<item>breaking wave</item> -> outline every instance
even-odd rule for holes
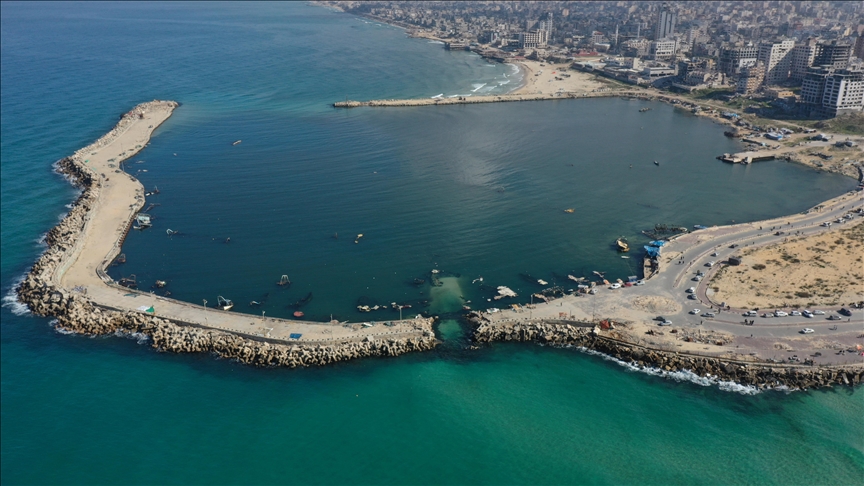
[[[2,297],[0,307],[4,307],[9,308],[10,312],[17,316],[27,315],[31,313],[28,307],[23,303],[19,301],[16,290],[26,277],[28,273],[25,273],[18,277],[13,283],[6,294]]]

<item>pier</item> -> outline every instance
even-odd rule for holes
[[[153,131],[169,118],[178,104],[172,101],[154,101],[139,105],[124,115],[113,129],[94,143],[59,162],[58,169],[83,189],[68,215],[45,236],[48,247],[16,290],[20,299],[36,314],[57,317],[59,327],[84,334],[142,333],[151,337],[156,348],[181,352],[208,351],[253,364],[297,366],[317,365],[365,356],[390,356],[434,347],[437,343],[432,328],[433,319],[418,316],[411,319],[361,323],[321,322],[283,319],[224,311],[122,287],[108,276],[107,268],[120,254],[122,244],[136,216],[145,204],[145,190],[138,180],[118,168],[122,161],[133,156],[146,146]]]

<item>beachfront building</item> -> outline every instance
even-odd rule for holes
[[[753,66],[747,67],[742,69],[737,81],[736,92],[740,94],[747,94],[755,92],[761,85],[765,79],[766,71],[765,64],[758,62]]]
[[[790,74],[790,78],[795,81],[802,82],[810,67],[814,66],[814,61],[817,51],[818,44],[816,39],[811,37],[802,43],[795,45],[792,52],[792,60]]]
[[[544,30],[535,30],[528,32],[521,32],[517,34],[518,46],[521,49],[534,49],[542,47],[546,47],[548,40],[548,32]]]
[[[809,69],[803,80],[800,95],[802,103],[820,107],[825,84],[825,78],[834,71],[828,68],[815,67]]]
[[[650,57],[654,60],[669,60],[675,56],[677,47],[677,41],[674,39],[663,39],[661,40],[656,40],[651,42],[650,47]]]
[[[782,83],[788,79],[791,68],[792,58],[792,51],[794,47],[794,41],[789,39],[778,42],[764,42],[759,44],[757,59],[765,65],[765,83],[770,85]]]
[[[835,117],[843,114],[862,111],[864,107],[864,72],[855,70],[841,69],[827,76],[826,75],[821,106],[821,115],[828,117]]]
[[[718,70],[728,76],[736,76],[740,74],[741,70],[755,65],[757,61],[758,49],[752,42],[747,44],[727,47],[721,49],[718,62]]]

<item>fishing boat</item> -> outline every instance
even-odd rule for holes
[[[573,208],[569,208],[564,210],[565,213],[574,213],[575,211],[575,209]]]
[[[138,213],[136,216],[136,220],[137,226],[134,226],[134,229],[141,230],[148,228],[152,226],[151,218],[149,214],[143,213]]]
[[[242,141],[243,140],[238,140],[234,142],[233,141],[232,145],[235,146],[241,143]]]
[[[169,236],[174,235],[179,233],[179,231],[172,230],[167,228],[166,233]]]
[[[618,238],[616,241],[616,245],[618,249],[619,252],[628,252],[629,250],[629,246],[624,238],[622,237],[623,238]]]
[[[157,186],[154,186],[154,190],[145,193],[145,196],[149,197],[150,196],[155,195],[160,193],[160,192]]]
[[[656,160],[654,160],[654,164],[657,166],[658,166],[660,165],[658,161]]]
[[[226,311],[228,311],[232,309],[234,305],[232,301],[221,296],[217,296],[217,308]]]
[[[128,277],[124,277],[119,280],[119,284],[127,288],[133,289],[137,289],[137,283],[136,276],[137,275],[133,274]]]
[[[167,282],[162,280],[156,280],[154,284],[153,285],[154,288],[164,288],[167,284]]]
[[[301,311],[295,311],[293,314],[294,317],[299,318],[304,317],[305,314]]]
[[[603,278],[604,278],[606,272],[593,271],[592,273],[598,277]]]
[[[277,285],[290,287],[291,283],[290,278],[289,280],[288,276],[283,274],[280,279],[277,283]]]

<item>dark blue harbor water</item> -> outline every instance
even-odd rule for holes
[[[305,313],[315,318],[361,319],[393,313],[359,314],[358,303],[412,303],[411,311],[447,313],[468,300],[480,305],[492,292],[471,281],[510,286],[524,296],[537,289],[524,276],[558,282],[567,275],[603,270],[620,277],[637,274],[636,261],[622,260],[608,245],[621,234],[638,243],[641,231],[659,223],[711,225],[753,220],[801,211],[854,185],[852,180],[778,162],[732,167],[713,158],[736,148],[718,126],[662,104],[640,114],[641,102],[614,99],[419,108],[335,110],[328,104],[343,99],[418,97],[508,91],[520,81],[511,68],[405,36],[401,30],[303,4],[1,4],[2,180],[2,286],[5,294],[43,249],[38,242],[77,194],[50,165],[110,130],[120,114],[143,100],[176,99],[183,104],[129,167],[149,189],[158,185],[153,230],[131,234],[124,248],[129,263],[111,270],[115,277],[134,273],[145,288],[157,279],[166,280],[174,297],[196,303],[223,294],[238,302],[238,311],[290,316],[290,304],[313,292]],[[2,311],[2,447],[2,483],[720,483],[854,483],[864,475],[864,404],[858,391],[746,395],[628,372],[616,364],[570,350],[501,345],[479,351],[463,351],[459,325],[445,320],[440,333],[451,340],[434,353],[389,360],[366,360],[318,370],[258,370],[206,356],[160,355],[130,339],[62,336],[6,299]],[[444,292],[433,293],[428,284],[433,268],[447,278]],[[294,282],[289,290],[274,285],[283,273]]]

